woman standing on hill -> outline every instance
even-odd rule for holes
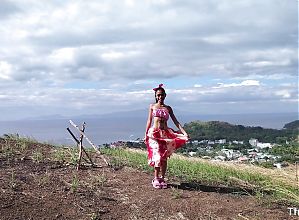
[[[188,140],[188,135],[176,118],[171,107],[165,104],[164,101],[166,97],[166,93],[163,87],[162,88],[163,84],[160,84],[159,87],[152,89],[155,91],[155,95],[156,103],[150,104],[148,118],[146,126],[145,137],[145,142],[147,146],[148,154],[148,164],[154,167],[154,179],[152,180],[152,184],[154,188],[167,188],[167,184],[166,184],[164,179],[167,167],[167,158],[177,149],[183,146]],[[180,131],[180,133],[175,131],[167,126],[167,120],[169,119],[169,115],[176,126]],[[151,126],[153,120],[153,126]]]

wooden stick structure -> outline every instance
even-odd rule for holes
[[[83,147],[83,136],[81,133],[79,143],[79,155],[77,169],[78,171],[79,169],[82,157],[82,152],[84,148]],[[81,130],[84,134],[85,128],[86,123],[84,122],[83,122]],[[92,161],[91,162],[93,165]]]
[[[86,155],[89,161],[92,165],[93,166],[95,166],[91,159],[84,148],[83,143],[83,141],[84,137],[87,141],[94,149],[100,156],[103,160],[109,167],[109,164],[105,157],[102,154],[95,145],[90,140],[86,135],[84,132],[85,132],[85,129],[86,123],[84,122],[81,129],[71,120],[70,119],[70,124],[78,130],[80,134],[80,139],[78,140],[74,134],[72,132],[69,127],[67,129],[77,144],[77,145],[79,149],[79,154],[78,158],[77,171],[78,169],[79,171],[82,158],[86,161],[88,161],[83,157],[83,153]]]
[[[83,137],[82,139],[80,135],[80,141],[77,139],[69,128],[67,128],[67,129],[71,135],[74,139],[77,144],[78,147],[79,145],[79,158],[77,167],[77,171],[80,167],[81,161],[83,154],[82,156],[82,152],[84,152],[88,159],[88,162],[83,156],[83,159],[87,162],[91,163],[93,167],[94,166],[96,165],[94,164],[89,156],[85,150],[82,144],[83,140]]]

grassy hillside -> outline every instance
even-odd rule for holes
[[[285,124],[283,128],[285,129],[292,130],[297,130],[298,133],[299,127],[299,120],[295,120],[295,121]]]

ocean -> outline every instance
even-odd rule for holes
[[[80,127],[85,120],[86,123],[86,135],[94,144],[99,145],[106,143],[111,143],[120,140],[126,141],[131,140],[135,140],[138,138],[143,138],[147,119],[147,112],[143,115],[137,114],[134,116],[124,116],[120,115],[116,118],[111,116],[85,117],[71,118]],[[69,119],[54,119],[38,119],[40,120],[32,119],[9,121],[0,121],[0,135],[7,134],[14,134],[18,133],[19,135],[32,138],[42,142],[58,145],[73,145],[75,144],[71,136],[66,129],[69,127],[77,137],[79,135],[78,131],[69,124]],[[259,126],[266,128],[282,129],[285,124],[298,119],[298,113],[273,113],[271,114],[245,114],[223,115],[177,115],[178,120],[183,124],[194,120],[207,121],[224,121],[233,124],[248,126]],[[169,126],[176,129],[174,125],[170,121]]]

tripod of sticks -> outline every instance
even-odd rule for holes
[[[79,155],[78,159],[77,170],[79,170],[81,165],[81,162],[82,158],[88,162],[94,167],[95,167],[95,165],[90,157],[84,148],[83,143],[83,139],[85,138],[86,140],[94,149],[100,156],[106,164],[108,167],[109,165],[109,164],[105,157],[102,154],[98,149],[90,140],[86,135],[84,132],[85,132],[86,123],[84,121],[81,128],[81,130],[71,119],[70,121],[69,120],[70,124],[71,125],[78,130],[80,134],[80,138],[79,139],[77,138],[76,137],[70,129],[71,128],[67,127],[67,130],[73,138],[75,142],[76,142],[79,149]],[[88,159],[88,161],[83,157],[83,153],[85,154]]]

